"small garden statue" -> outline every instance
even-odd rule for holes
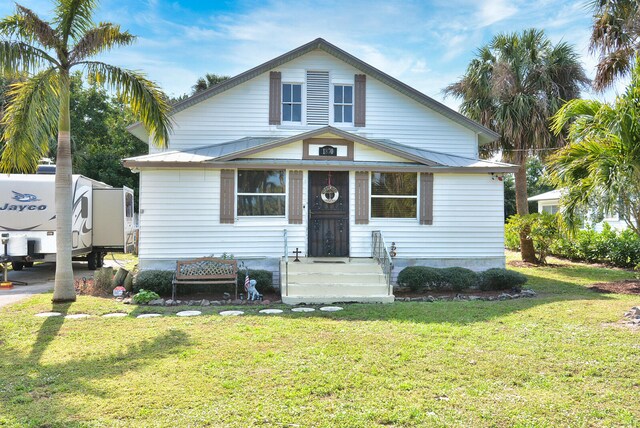
[[[255,280],[251,280],[250,279],[249,284],[247,291],[247,296],[248,300],[261,300],[263,296],[257,291],[256,287],[257,281]]]

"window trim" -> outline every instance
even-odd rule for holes
[[[280,105],[281,115],[281,124],[292,125],[304,125],[305,106],[304,89],[305,84],[301,82],[281,81],[281,101]],[[293,102],[293,88],[292,91],[292,101],[288,102],[284,102],[284,85],[296,85],[300,86],[300,102]],[[289,121],[285,120],[284,111],[284,104],[295,105],[300,105],[300,121]]]
[[[415,195],[374,195],[373,190],[373,174],[378,173],[401,174],[405,174],[405,172],[395,171],[397,172],[379,171],[369,171],[369,221],[419,221],[420,199],[420,182],[418,173],[406,173],[409,174],[415,174],[416,180],[416,191]],[[382,199],[382,198],[391,199],[415,199],[416,201],[415,217],[375,217],[373,214],[373,198]]]
[[[236,169],[235,180],[235,217],[238,219],[288,219],[288,179],[289,171],[286,169],[253,168],[252,168],[241,168]],[[284,171],[284,183],[285,193],[253,193],[239,192],[239,179],[238,174],[242,171]],[[284,196],[284,213],[281,215],[239,215],[238,208],[239,210],[238,196],[261,196],[263,195],[272,196]]]
[[[354,126],[355,104],[355,85],[352,83],[332,83],[333,89],[331,92],[330,102],[331,106],[331,123],[342,126]],[[351,103],[344,103],[344,88],[343,91],[343,102],[338,104],[335,100],[335,87],[351,87]],[[342,107],[342,116],[344,119],[344,106],[351,106],[351,122],[339,121],[341,122],[336,121],[335,113],[335,109],[336,105]]]

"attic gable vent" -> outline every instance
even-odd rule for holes
[[[329,122],[329,72],[325,71],[307,71],[307,94],[306,123],[309,125],[327,125]]]

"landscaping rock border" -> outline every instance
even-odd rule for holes
[[[435,297],[430,295],[419,297],[396,297],[394,301],[403,302],[425,302],[448,301],[500,301],[524,298],[532,298],[537,296],[536,292],[530,289],[525,289],[517,293],[510,294],[505,292],[497,296],[492,296],[484,297],[486,296],[469,295],[457,294],[454,296],[445,296]]]
[[[640,307],[636,306],[634,306],[629,311],[624,314],[624,316],[627,320],[625,323],[631,326],[638,327],[640,327]]]

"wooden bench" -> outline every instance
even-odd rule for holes
[[[172,283],[172,300],[176,301],[176,291],[177,285],[184,284],[229,284],[233,283],[235,286],[235,299],[238,299],[237,282],[237,260],[222,259],[210,257],[197,258],[199,259],[177,261],[176,269]]]

